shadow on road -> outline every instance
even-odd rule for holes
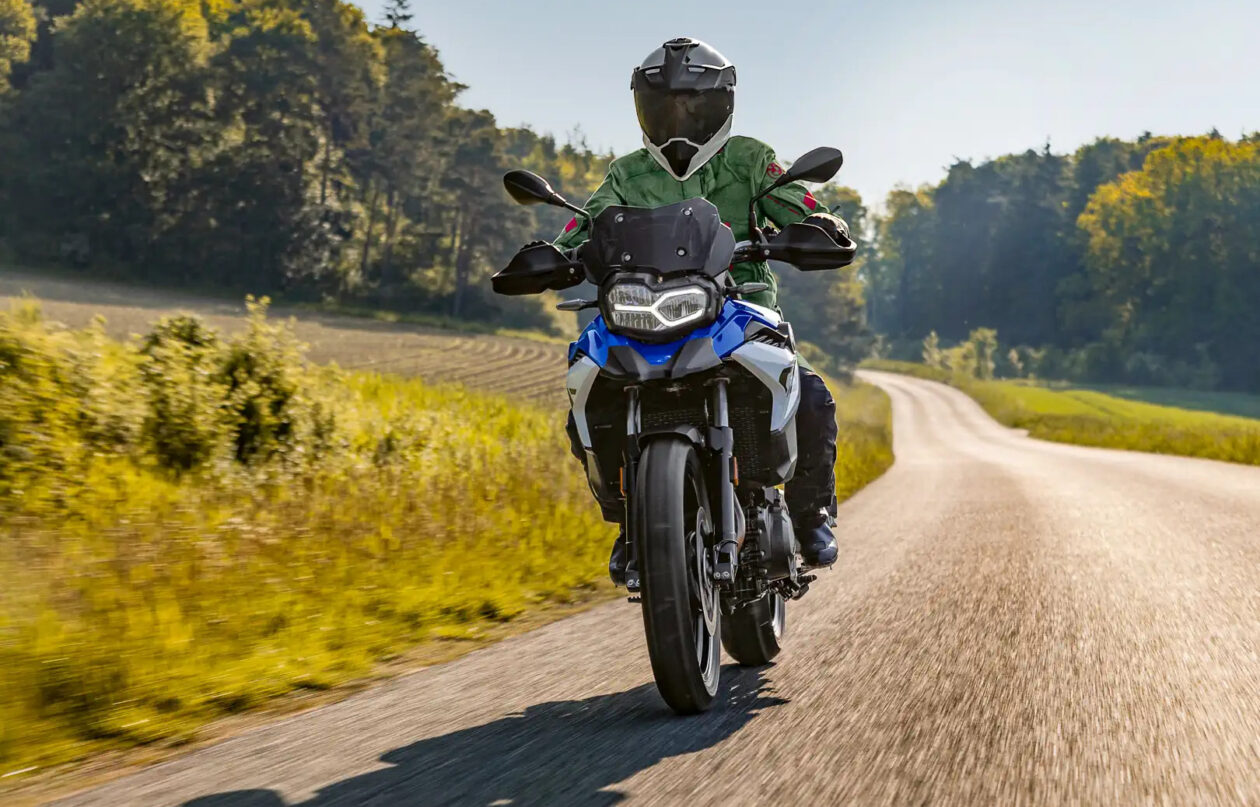
[[[723,670],[723,702],[704,715],[680,719],[666,711],[652,683],[619,693],[578,700],[546,703],[483,725],[420,741],[385,753],[380,760],[392,767],[335,782],[319,790],[303,807],[330,807],[334,805],[484,805],[563,804],[610,805],[622,801],[624,794],[605,789],[665,759],[706,749],[734,735],[762,710],[786,702],[770,695],[761,671],[730,666]],[[217,794],[188,801],[183,807],[280,807],[287,803],[273,790],[245,790]]]

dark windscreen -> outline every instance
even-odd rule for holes
[[[697,272],[715,277],[728,267],[734,247],[734,239],[729,228],[723,225],[716,207],[706,200],[697,198],[657,208],[615,206],[605,209],[595,220],[589,247],[593,253],[592,267],[600,279],[611,271],[653,271],[663,274]]]

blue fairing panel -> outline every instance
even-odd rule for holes
[[[621,345],[630,346],[652,365],[661,365],[668,363],[686,342],[702,338],[712,338],[715,353],[724,360],[745,341],[744,333],[750,323],[757,322],[773,328],[778,327],[780,319],[774,311],[747,302],[727,300],[716,321],[707,326],[695,330],[678,340],[661,344],[647,343],[610,332],[607,328],[602,316],[597,316],[570,346],[568,361],[572,362],[579,353],[588,356],[601,368],[605,365],[610,347]]]

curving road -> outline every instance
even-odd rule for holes
[[[791,613],[791,638],[778,663],[762,671],[725,668],[726,705],[696,719],[669,717],[654,692],[635,607],[616,602],[318,710],[299,715],[70,799],[65,804],[277,807],[283,804],[321,805],[743,804],[781,802],[807,804],[1260,804],[1260,469],[1035,442],[996,424],[962,394],[933,382],[870,374],[894,398],[897,463],[887,475],[841,507],[842,560]]]

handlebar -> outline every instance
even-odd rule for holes
[[[737,243],[732,256],[732,264],[752,260],[778,260],[792,264],[804,271],[812,271],[838,268],[849,265],[854,260],[857,245],[849,239],[846,243],[839,243],[820,227],[803,222],[798,222],[789,225],[779,232],[773,234],[763,242],[743,241]]]

